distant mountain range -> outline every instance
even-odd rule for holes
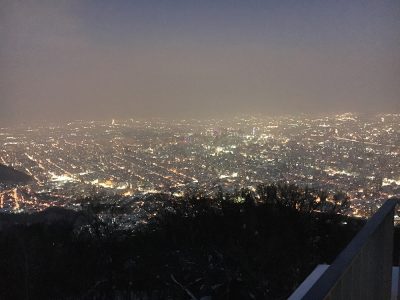
[[[10,167],[0,164],[0,183],[15,184],[25,184],[30,182],[34,180],[32,177],[20,171],[14,169]]]

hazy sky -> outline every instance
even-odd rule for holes
[[[69,0],[0,0],[0,123],[17,122],[24,120],[57,120],[123,117],[176,117],[247,113],[276,114],[302,112],[331,113],[345,111],[400,111],[400,0],[394,0],[271,1],[165,0],[121,1]]]

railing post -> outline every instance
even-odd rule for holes
[[[393,245],[394,225],[393,220],[395,207],[398,203],[398,199],[389,199],[382,206],[371,218],[367,223],[342,252],[338,256],[332,264],[313,285],[308,291],[302,299],[316,300],[323,299],[328,299],[332,300],[341,299],[365,300],[369,299],[373,300],[378,299],[390,299],[391,295],[391,289],[393,257]]]

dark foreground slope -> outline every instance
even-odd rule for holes
[[[24,173],[7,166],[0,164],[0,185],[1,183],[8,184],[24,184],[28,183],[32,181],[32,177]]]
[[[348,218],[332,213],[318,213],[298,209],[299,199],[293,198],[286,202],[281,199],[258,199],[245,194],[243,202],[237,203],[237,198],[222,197],[216,200],[199,197],[178,201],[172,201],[167,209],[161,211],[155,223],[136,231],[119,229],[113,224],[105,223],[89,209],[83,212],[76,213],[56,211],[62,217],[47,218],[19,218],[15,225],[10,219],[0,232],[0,299],[198,299],[209,296],[213,299],[285,299],[318,263],[330,263],[361,227],[364,221]]]

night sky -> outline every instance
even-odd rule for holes
[[[240,114],[333,113],[349,111],[358,112],[400,112],[400,0],[275,1],[159,0],[130,1],[58,0],[0,0],[0,124],[15,124],[23,122],[82,119],[167,117],[174,118],[231,116]]]

